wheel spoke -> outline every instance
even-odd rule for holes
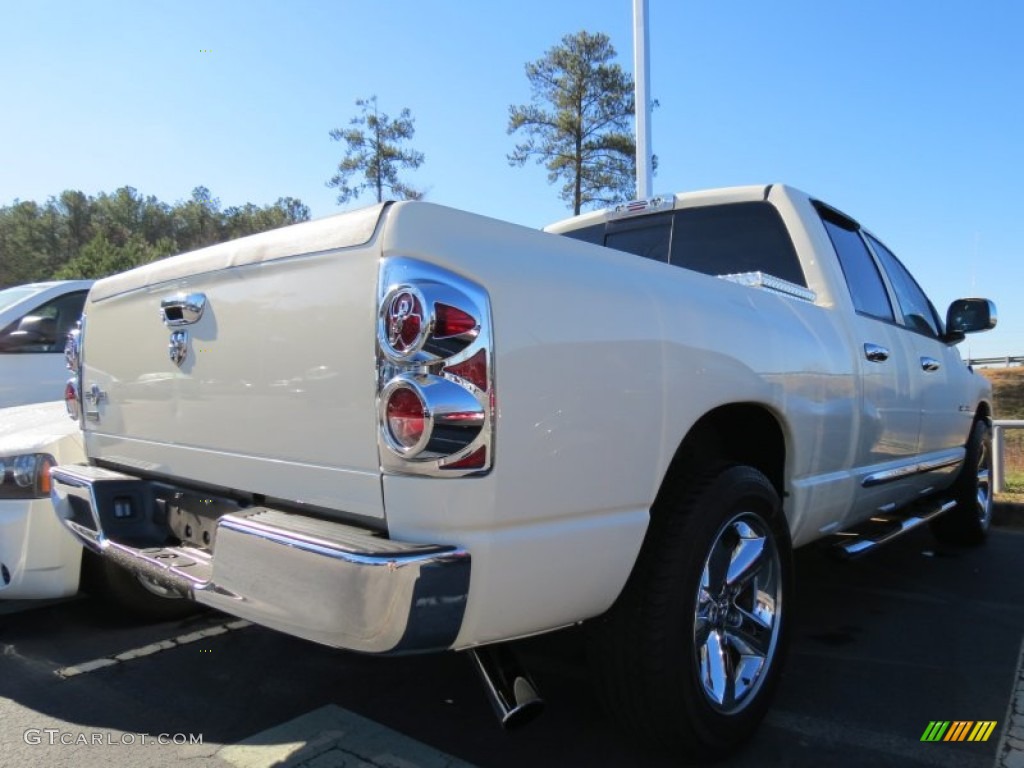
[[[725,581],[728,586],[733,587],[743,585],[759,572],[762,565],[766,542],[764,536],[760,536],[749,526],[745,524],[740,524],[735,527],[740,538],[732,552]]]
[[[705,563],[701,581],[701,591],[711,599],[719,595],[724,591],[727,581],[731,551],[723,534],[715,543]]]
[[[726,649],[723,635],[717,630],[713,630],[707,634],[706,640],[700,647],[700,671],[701,679],[706,695],[720,705],[725,705],[729,692],[731,680],[730,669],[731,661]]]
[[[757,655],[763,658],[767,657],[770,651],[771,637],[771,630],[774,624],[774,602],[768,595],[763,595],[755,605],[753,611],[737,607],[740,619],[738,626],[730,627],[727,631],[733,646],[739,649],[741,653]]]

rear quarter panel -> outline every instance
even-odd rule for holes
[[[487,477],[439,481],[393,476],[384,477],[386,515],[391,533],[401,538],[448,541],[466,546],[474,557],[473,588],[460,642],[468,644],[539,631],[598,614],[609,607],[628,577],[646,529],[648,512],[679,443],[699,417],[723,403],[759,402],[776,414],[788,437],[793,476],[827,473],[849,461],[855,387],[848,346],[832,310],[583,243],[455,211],[422,204],[391,209],[382,255],[402,255],[436,263],[483,284],[491,297],[496,359],[496,439],[494,468]],[[794,532],[816,524],[807,508],[792,507],[789,520]]]

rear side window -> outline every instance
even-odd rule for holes
[[[858,231],[850,229],[823,216],[823,222],[835,249],[856,310],[858,313],[893,322],[894,314],[884,283],[873,259]]]
[[[616,220],[565,233],[568,236],[714,276],[756,272],[761,272],[806,287],[806,280],[787,229],[775,208],[765,201],[680,209],[676,211]]]

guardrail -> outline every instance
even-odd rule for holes
[[[1004,458],[1004,431],[1010,429],[1024,429],[1024,420],[996,420],[992,421],[993,429],[993,448],[992,479],[993,493],[1002,493],[1005,489],[1005,482],[1003,462]]]
[[[1012,365],[1024,363],[1024,356],[1000,356],[1002,357],[969,358],[966,362],[971,365],[997,365],[1002,364],[1008,367]]]

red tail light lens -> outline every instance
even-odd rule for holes
[[[396,444],[406,449],[410,449],[417,445],[423,437],[426,425],[426,415],[424,405],[419,397],[413,390],[406,388],[398,388],[390,395],[386,407],[386,416],[388,429],[392,438]]]
[[[65,389],[64,397],[66,409],[69,417],[78,422],[80,415],[80,405],[78,397],[76,381],[72,379],[67,382]]]
[[[482,391],[486,392],[488,387],[487,360],[485,351],[481,349],[471,357],[459,363],[446,366],[445,371],[458,376],[469,382]]]
[[[444,470],[477,469],[481,468],[486,465],[486,447],[482,446],[472,453],[458,461],[443,465]]]
[[[455,307],[438,302],[435,306],[436,320],[435,324],[434,335],[439,338],[445,338],[467,334],[478,328],[478,321],[469,314]]]

